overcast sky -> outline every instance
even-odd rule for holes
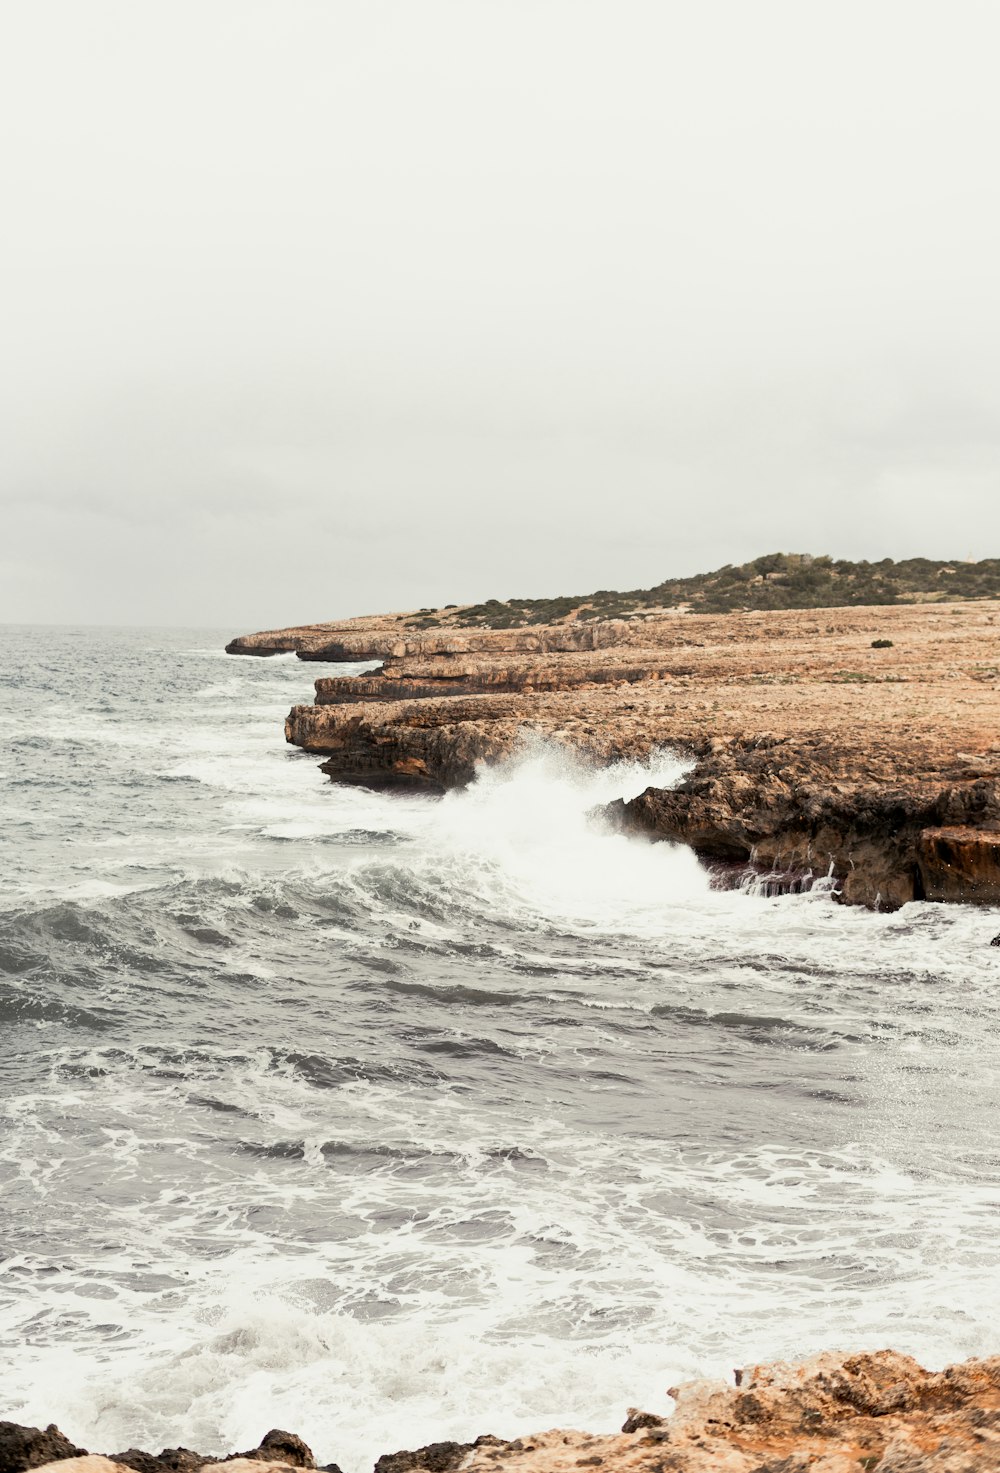
[[[0,620],[212,624],[238,630],[449,601],[636,587],[778,549],[849,556],[1000,556],[1000,7],[992,0],[79,0],[0,0],[0,270]]]

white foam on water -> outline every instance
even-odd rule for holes
[[[149,1339],[118,1351],[101,1364],[68,1347],[53,1347],[32,1367],[40,1390],[24,1403],[14,1394],[18,1416],[37,1424],[53,1417],[85,1446],[116,1451],[134,1443],[151,1448],[180,1444],[219,1454],[257,1441],[272,1424],[298,1430],[322,1461],[337,1460],[347,1473],[367,1473],[380,1454],[448,1439],[471,1440],[487,1430],[508,1438],[539,1430],[558,1416],[559,1425],[615,1431],[634,1400],[666,1412],[665,1377],[672,1369],[657,1347],[616,1351],[573,1350],[541,1337],[500,1345],[481,1335],[475,1317],[458,1313],[445,1322],[365,1323],[349,1315],[314,1315],[280,1298],[234,1283],[218,1291],[212,1329],[186,1343]]]
[[[236,1450],[257,1440],[270,1424],[294,1428],[324,1460],[335,1459],[350,1473],[364,1473],[380,1453],[448,1438],[467,1440],[487,1431],[510,1437],[556,1425],[613,1431],[631,1405],[666,1411],[666,1386],[691,1377],[728,1374],[733,1364],[836,1347],[873,1349],[889,1342],[931,1364],[989,1349],[998,1297],[972,1265],[957,1273],[941,1258],[945,1292],[929,1305],[915,1245],[909,1281],[828,1294],[776,1229],[773,1242],[747,1242],[745,1277],[718,1272],[711,1253],[699,1264],[698,1242],[675,1244],[673,1259],[646,1260],[646,1293],[658,1326],[575,1340],[544,1330],[545,1304],[522,1248],[486,1253],[495,1299],[475,1308],[431,1290],[401,1318],[385,1320],[325,1307],[351,1277],[366,1282],[375,1310],[380,1289],[363,1260],[339,1265],[282,1255],[256,1256],[240,1249],[236,1225],[229,1225],[230,1252],[225,1266],[177,1270],[189,1277],[160,1295],[98,1303],[41,1284],[34,1294],[39,1313],[49,1295],[67,1338],[35,1348],[30,1328],[7,1381],[7,1414],[38,1424],[51,1417],[85,1445],[111,1452],[132,1442],[155,1449],[178,1442],[210,1452]],[[913,1210],[913,1187],[888,1172],[868,1183],[887,1223],[894,1195],[905,1191]],[[779,1252],[790,1262],[784,1273],[762,1283],[749,1272],[754,1257]],[[830,1224],[828,1251],[843,1260],[858,1252],[849,1223]],[[620,1232],[614,1233],[607,1273],[628,1273]],[[912,1221],[912,1233],[934,1249],[936,1223],[922,1215]],[[769,1204],[780,1198],[780,1178],[767,1184]],[[960,1252],[963,1214],[949,1232]],[[520,1334],[509,1333],[516,1314],[524,1316]]]
[[[290,658],[199,686],[160,722],[146,712],[52,713],[54,735],[107,750],[108,771],[152,770],[164,780],[162,808],[138,798],[121,833],[92,833],[77,895],[96,900],[118,887],[232,874],[232,891],[203,905],[219,928],[268,878],[317,900],[343,893],[357,908],[313,933],[304,922],[277,958],[227,951],[215,966],[270,980],[245,994],[248,1020],[275,995],[293,1005],[297,961],[329,960],[331,1004],[348,1026],[357,994],[332,982],[384,976],[415,991],[376,995],[385,1036],[370,1056],[400,1076],[318,1088],[278,1048],[340,1048],[335,1028],[319,1043],[308,1010],[275,1015],[274,1046],[236,1057],[243,1003],[232,1009],[232,1038],[210,1037],[193,1063],[132,1054],[122,1034],[62,1062],[105,1072],[67,1084],[58,1066],[5,1108],[0,1160],[5,1193],[34,1206],[40,1242],[4,1265],[0,1330],[12,1346],[5,1415],[48,1422],[100,1451],[177,1442],[219,1453],[249,1446],[274,1424],[300,1432],[321,1456],[359,1473],[380,1453],[444,1438],[527,1433],[555,1422],[610,1431],[633,1403],[664,1410],[666,1385],[757,1359],[893,1344],[932,1365],[996,1349],[995,1227],[1000,1201],[992,1169],[1000,1062],[992,936],[998,913],[914,904],[888,917],[838,907],[822,894],[769,899],[715,890],[688,850],[619,834],[599,810],[610,801],[678,781],[684,765],[669,754],[598,770],[539,742],[442,800],[338,788],[281,743],[281,720],[291,700],[307,700],[311,672]],[[406,1044],[390,1021],[464,1045],[486,1031],[459,986],[545,1006],[490,1023],[503,1048],[478,1060],[482,1086],[424,1073],[408,1085]],[[648,1045],[628,1024],[656,1038],[651,1128],[638,1129],[630,1071]],[[801,1128],[825,1088],[832,1095],[821,1149]],[[147,978],[124,975],[103,986],[100,1000],[122,1007]],[[526,1059],[534,1072],[522,1099],[507,1080]],[[738,1085],[754,1069],[760,1118]],[[492,972],[459,948],[488,943]],[[348,844],[366,831],[394,842]],[[39,1046],[55,1024],[37,1019]]]
[[[672,787],[690,766],[667,752],[657,753],[648,763],[620,762],[604,767],[592,767],[554,743],[526,741],[521,752],[506,762],[483,768],[466,791],[447,795],[422,836],[431,849],[450,851],[463,860],[488,866],[488,881],[500,874],[522,902],[548,917],[596,928],[634,924],[655,908],[709,899],[708,878],[690,849],[670,844],[655,845],[617,833],[601,809],[615,800],[632,798],[649,786]]]
[[[933,1365],[991,1349],[1000,1293],[989,1273],[998,1196],[991,1181],[952,1181],[928,1161],[907,1169],[859,1143],[822,1152],[782,1144],[777,1114],[775,1143],[727,1153],[687,1144],[621,1142],[611,1130],[580,1133],[527,1100],[519,1112],[439,1089],[406,1092],[367,1083],[319,1093],[296,1071],[274,1069],[266,1052],[245,1063],[203,1063],[191,1082],[237,1112],[238,1132],[260,1142],[301,1139],[307,1149],[279,1172],[211,1169],[199,1143],[204,1127],[174,1085],[131,1070],[102,1082],[106,1177],[119,1185],[122,1205],[107,1222],[108,1244],[91,1262],[37,1262],[28,1300],[5,1306],[0,1321],[24,1343],[7,1377],[8,1411],[29,1422],[54,1418],[83,1444],[109,1451],[132,1442],[151,1447],[176,1442],[219,1453],[246,1446],[273,1424],[294,1427],[325,1458],[362,1473],[381,1452],[490,1431],[510,1437],[555,1423],[611,1431],[634,1404],[665,1410],[665,1386],[694,1375],[724,1375],[735,1364],[832,1348],[898,1347]],[[62,1137],[39,1122],[94,1114],[83,1086],[22,1101],[19,1139],[8,1134],[3,1155],[28,1171],[57,1215],[80,1198],[75,1162],[45,1160]],[[348,1147],[393,1146],[399,1155],[341,1169],[319,1149],[332,1139]],[[496,1163],[491,1153],[513,1136],[521,1151],[547,1165],[538,1171]],[[141,1191],[154,1163],[161,1173],[159,1196]],[[414,1174],[406,1162],[422,1152],[430,1164]],[[330,1236],[314,1230],[327,1211]]]

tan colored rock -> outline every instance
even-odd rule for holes
[[[479,762],[498,760],[514,751],[525,733],[536,733],[598,762],[647,757],[659,746],[692,756],[695,769],[677,790],[651,790],[618,814],[619,821],[652,836],[688,843],[708,859],[775,872],[774,885],[832,871],[845,901],[891,907],[919,897],[996,903],[1000,890],[1000,849],[988,835],[1000,829],[1000,605],[984,602],[721,615],[665,614],[645,619],[513,629],[412,630],[401,615],[247,636],[230,649],[295,648],[308,657],[360,658],[360,648],[385,658],[382,670],[352,679],[320,679],[315,704],[294,707],[285,726],[288,741],[325,757],[324,770],[337,781],[449,788],[470,781]],[[920,835],[945,829],[965,831],[956,859],[944,860],[943,840]],[[871,648],[883,636],[891,648]]]
[[[260,1458],[236,1457],[222,1462],[214,1461],[201,1464],[200,1473],[227,1473],[289,1473],[296,1465],[290,1463],[264,1460]],[[86,1469],[81,1473],[87,1473]]]
[[[607,1437],[555,1430],[496,1446],[474,1449],[461,1464],[462,1473],[572,1473],[581,1468],[600,1468],[609,1473],[873,1473],[995,1473],[1000,1467],[1000,1358],[969,1362],[930,1374],[908,1356],[889,1351],[857,1356],[821,1355],[798,1365],[777,1364],[750,1368],[741,1374],[738,1386],[703,1381],[679,1387],[675,1414],[658,1425],[640,1425],[632,1432]]]
[[[43,1465],[53,1473],[89,1473],[132,1473],[125,1466],[103,1456],[88,1454]]]

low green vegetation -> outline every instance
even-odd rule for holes
[[[701,613],[815,608],[1000,598],[1000,558],[951,563],[922,558],[854,562],[804,554],[771,553],[739,566],[728,565],[709,573],[665,581],[649,589],[626,591],[599,590],[593,594],[542,599],[491,599],[478,605],[442,610],[423,609],[406,622],[413,627],[432,627],[442,620],[450,626],[508,628],[573,620],[640,619],[667,608],[684,608]]]

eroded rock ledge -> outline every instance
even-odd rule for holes
[[[915,898],[1000,904],[1000,608],[993,602],[978,603],[720,615],[658,614],[654,617],[511,629],[411,629],[402,615],[266,632],[232,641],[230,652],[258,654],[292,651],[309,660],[382,661],[380,669],[350,678],[319,678],[314,704],[293,707],[285,726],[288,741],[325,758],[323,769],[337,781],[446,788],[469,782],[479,761],[507,757],[532,732],[598,762],[647,757],[664,746],[693,758],[693,770],[677,789],[651,789],[615,810],[618,822],[654,837],[688,843],[709,861],[770,871],[791,880],[831,873],[845,901],[889,908]]]
[[[735,1371],[733,1384],[695,1381],[669,1391],[677,1399],[673,1415],[630,1410],[620,1434],[597,1435],[559,1429],[507,1441],[488,1434],[471,1443],[439,1442],[417,1450],[386,1454],[377,1461],[374,1473],[571,1473],[578,1468],[601,1468],[610,1473],[803,1473],[988,1473],[1000,1470],[1000,1357],[967,1361],[938,1373],[927,1372],[907,1355],[886,1351],[848,1356],[826,1353],[797,1365],[778,1363]],[[44,1430],[0,1422],[0,1473],[22,1473],[42,1465],[57,1473],[263,1473],[318,1466],[310,1449],[296,1435],[273,1430],[257,1449],[222,1462],[179,1447],[152,1454],[133,1449],[107,1458],[85,1454],[53,1426]],[[332,1462],[327,1473],[340,1473]]]

